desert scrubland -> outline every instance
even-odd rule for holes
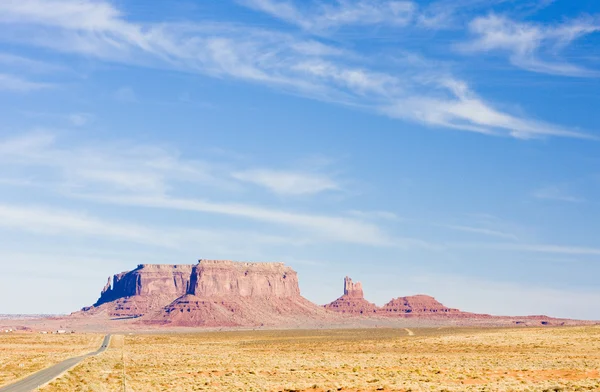
[[[86,360],[67,375],[46,387],[43,391],[122,391],[124,379],[127,391],[329,391],[508,391],[600,391],[600,327],[497,329],[493,330],[448,328],[412,329],[413,337],[404,329],[317,330],[212,332],[188,334],[132,335],[114,336],[109,350],[98,356]]]
[[[96,350],[101,343],[103,335],[99,334],[66,334],[62,335],[29,333],[10,333],[8,334],[0,334],[0,386],[21,378],[71,357],[87,353]]]

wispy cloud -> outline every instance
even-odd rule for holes
[[[72,113],[67,116],[67,117],[69,121],[72,125],[80,127],[85,125],[89,123],[93,118],[92,114],[86,113]]]
[[[326,30],[345,26],[368,25],[381,25],[404,26],[411,22],[417,7],[412,1],[398,1],[382,0],[368,1],[360,0],[356,1],[338,0],[330,4],[312,1],[302,2],[300,6],[296,6],[296,2],[284,0],[238,0],[241,4],[266,13],[290,23],[297,25],[306,30],[314,32],[322,32]]]
[[[252,183],[266,188],[276,193],[286,195],[307,195],[340,189],[339,185],[332,179],[324,175],[290,171],[285,171],[265,169],[252,169],[232,173],[232,177],[239,180]]]
[[[156,226],[128,221],[102,218],[84,212],[62,209],[51,206],[4,204],[0,204],[0,229],[18,230],[36,235],[54,236],[58,238],[73,237],[86,237],[98,240],[106,240],[138,244],[169,249],[188,250],[194,250],[198,243],[210,244],[211,250],[228,249],[232,241],[236,242],[236,247],[247,250],[262,245],[274,246],[278,245],[293,246],[305,244],[307,240],[297,237],[265,234],[255,231],[240,231],[198,227],[193,228]]]
[[[59,65],[54,64],[8,53],[4,53],[0,52],[0,64],[5,67],[21,71],[21,72],[25,70],[35,73],[49,73],[63,71],[66,69]]]
[[[174,196],[185,182],[188,194],[196,186],[205,193],[207,188],[231,190],[236,185],[221,180],[229,173],[239,173],[243,171],[230,169],[227,163],[212,163],[183,159],[177,151],[160,146],[132,146],[120,143],[96,144],[92,146],[71,146],[64,148],[59,145],[55,136],[48,133],[38,132],[0,142],[0,163],[5,167],[11,167],[11,172],[21,178],[35,175],[36,171],[29,171],[30,167],[47,173],[42,180],[36,182],[37,186],[47,186],[67,197],[74,197],[95,202],[139,207],[178,210],[215,214],[272,224],[300,232],[304,238],[320,241],[334,241],[376,246],[411,246],[428,247],[427,243],[417,240],[392,237],[373,222],[342,216],[280,210],[252,204],[194,199],[186,199]],[[303,176],[301,185],[304,192],[322,190],[326,183],[314,182]],[[264,184],[283,192],[297,192],[293,183],[274,184],[269,181]],[[269,169],[267,173],[275,173],[286,178],[286,173]]]
[[[115,91],[114,95],[114,99],[122,103],[135,103],[139,101],[135,92],[131,87],[127,86],[119,88]]]
[[[454,248],[473,249],[488,249],[508,251],[523,252],[541,253],[556,254],[597,256],[600,255],[600,248],[580,246],[561,245],[537,243],[519,243],[515,242],[505,243],[491,243],[482,242],[478,243],[447,243],[446,246]]]
[[[31,81],[17,76],[9,74],[4,74],[0,73],[0,90],[24,93],[32,91],[46,89],[54,87],[52,84],[47,83],[43,83]]]
[[[25,174],[29,168],[36,169],[52,169],[54,174],[43,179],[60,186],[64,191],[76,189],[80,191],[110,190],[120,192],[162,194],[173,184],[184,182],[202,184],[210,183],[214,186],[227,185],[221,180],[213,176],[211,168],[204,162],[180,159],[179,152],[159,146],[138,146],[118,142],[92,146],[92,145],[65,147],[61,145],[54,134],[48,132],[40,131],[0,141],[0,162],[6,166],[10,165],[22,169]]]
[[[589,136],[573,130],[501,111],[475,93],[468,84],[448,73],[407,63],[393,74],[371,61],[363,61],[360,54],[351,53],[338,45],[287,33],[220,23],[187,24],[173,23],[140,24],[128,21],[122,13],[107,2],[53,0],[49,2],[38,0],[9,1],[0,3],[0,22],[11,25],[10,32],[0,29],[0,39],[94,57],[99,59],[149,67],[173,69],[219,77],[226,77],[264,85],[311,98],[361,108],[392,117],[436,127],[522,138],[553,136],[584,138]],[[331,23],[385,23],[376,15],[401,15],[408,2],[351,2],[341,1],[332,8],[317,6]],[[285,3],[265,0],[253,3],[257,7],[275,6],[273,12],[294,14],[296,7],[286,8]],[[53,9],[46,13],[42,9]]]
[[[348,211],[348,214],[362,219],[374,219],[378,220],[399,221],[403,219],[393,212],[380,210],[370,211],[356,210]]]
[[[491,229],[479,227],[475,227],[460,225],[438,225],[438,226],[446,228],[457,231],[460,231],[468,233],[479,234],[486,236],[489,236],[501,238],[517,240],[519,238],[513,234]]]
[[[569,192],[562,186],[555,185],[541,188],[533,192],[533,197],[540,199],[568,202],[575,203],[580,203],[585,201],[585,199],[574,195]]]
[[[87,200],[121,205],[190,211],[225,215],[276,224],[281,226],[299,230],[307,234],[312,234],[313,238],[324,240],[376,246],[396,246],[401,247],[408,246],[431,247],[426,242],[412,239],[393,238],[387,234],[376,225],[359,220],[335,216],[293,212],[240,203],[224,203],[198,199],[186,199],[163,196],[120,196],[96,194],[92,195],[83,195],[78,195]]]
[[[471,33],[475,36],[473,40],[457,46],[461,51],[469,53],[489,52],[496,51],[507,53],[510,61],[513,65],[530,71],[558,75],[583,77],[600,76],[600,71],[588,69],[571,63],[560,60],[560,52],[578,38],[600,31],[600,23],[597,19],[583,18],[552,26],[514,21],[504,16],[491,14],[487,16],[474,19],[469,26]]]
[[[124,241],[131,241],[147,245],[152,244],[162,246],[176,246],[173,242],[165,239],[166,237],[157,231],[141,226],[123,222],[111,222],[93,217],[86,214],[34,206],[24,206],[0,204],[0,227],[44,234],[62,234],[90,236],[97,236]]]
[[[444,98],[424,97],[411,97],[395,102],[388,106],[381,108],[382,112],[392,117],[402,118],[427,124],[496,136],[507,135],[515,138],[526,139],[547,136],[556,136],[589,139],[596,139],[596,137],[543,122],[511,115],[495,109],[471,91],[467,84],[453,79],[446,79],[439,84],[452,94]]]
[[[567,288],[547,287],[537,284],[526,284],[497,280],[490,280],[480,276],[440,275],[431,274],[414,277],[413,285],[427,288],[428,292],[435,296],[448,306],[460,308],[461,310],[507,316],[538,315],[542,314],[554,317],[563,317],[581,319],[598,320],[600,293],[596,290],[580,288]]]

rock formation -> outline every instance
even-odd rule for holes
[[[149,312],[167,305],[177,298],[187,293],[189,287],[193,265],[164,265],[140,264],[136,269],[120,273],[113,276],[113,282],[111,287],[109,276],[108,282],[101,292],[100,297],[94,305],[83,310],[91,313],[106,309],[111,317],[123,317],[140,316]]]
[[[428,315],[463,314],[457,309],[452,309],[446,307],[432,297],[425,295],[419,295],[404,297],[400,297],[393,299],[382,307],[379,307],[365,300],[361,283],[359,282],[354,283],[349,277],[345,277],[344,282],[344,295],[331,303],[324,306],[327,310],[336,312],[359,315],[382,316],[388,317],[393,316]]]
[[[194,266],[191,272],[191,281],[189,293],[199,297],[252,297],[275,298],[294,298],[300,296],[297,274],[294,270],[281,263],[250,263],[219,260],[200,260],[199,264]]]
[[[365,299],[361,283],[345,277],[343,295],[328,305],[317,306],[300,295],[297,272],[281,263],[247,263],[222,260],[201,260],[195,265],[160,265],[142,264],[133,270],[114,275],[103,288],[99,300],[93,305],[71,315],[75,318],[83,319],[94,325],[118,319],[132,326],[164,326],[215,327],[258,326],[299,327],[337,325],[372,325],[372,318],[377,319],[376,324],[393,325],[394,319],[409,318],[418,318],[438,323],[492,325],[562,325],[568,321],[539,316],[511,318],[469,313],[446,307],[432,297],[425,295],[419,295],[395,298],[380,308]],[[123,321],[132,318],[136,320]]]
[[[379,309],[379,313],[394,315],[392,314],[433,314],[437,313],[441,314],[450,313],[452,314],[461,312],[457,309],[452,309],[445,306],[430,296],[424,295],[414,295],[416,296],[399,297],[392,300]]]
[[[152,323],[164,323],[173,325],[196,326],[279,325],[326,317],[326,312],[300,295],[297,272],[281,263],[244,263],[220,260],[200,260],[191,273],[190,287],[187,294],[169,304],[162,311],[148,317]]]
[[[362,284],[359,282],[354,283],[351,278],[350,279],[347,275],[344,280],[344,295],[351,298],[364,298],[364,292],[363,294]]]
[[[296,321],[319,320],[328,317],[328,312],[300,296],[297,273],[282,263],[248,263],[223,260],[200,260],[197,265],[157,265],[141,264],[134,270],[114,275],[112,287],[109,281],[102,291],[99,299],[93,306],[82,309],[84,315],[92,315],[105,312],[109,317],[141,317],[140,322],[151,324],[164,324],[186,326],[238,326],[275,325],[292,324]]]
[[[354,283],[347,275],[344,280],[344,293],[342,296],[331,303],[324,306],[325,309],[341,313],[354,314],[372,314],[376,312],[377,308],[375,304],[371,303],[364,299],[362,284],[359,282]]]

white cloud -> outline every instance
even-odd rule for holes
[[[46,133],[33,133],[0,142],[0,163],[22,178],[34,175],[42,168],[46,174],[38,186],[46,185],[68,197],[78,197],[93,201],[122,205],[191,211],[224,215],[277,225],[302,232],[304,238],[322,241],[334,241],[379,246],[411,246],[426,247],[430,245],[419,240],[392,238],[375,224],[341,216],[284,211],[250,204],[193,199],[184,199],[172,196],[180,190],[180,184],[185,182],[188,195],[194,185],[200,185],[197,189],[205,192],[207,185],[214,189],[231,189],[235,186],[221,179],[225,173],[242,172],[229,169],[228,165],[183,159],[177,151],[155,146],[132,146],[116,143],[61,147],[53,135]],[[288,173],[272,170],[262,170],[268,177],[261,177],[246,171],[247,181],[256,181],[279,192],[310,192],[323,191],[334,183],[322,182],[308,176],[290,177],[298,182],[289,181]],[[282,178],[285,183],[275,183]]]
[[[126,221],[100,218],[86,213],[46,206],[5,204],[0,204],[0,228],[23,231],[35,234],[58,236],[81,237],[88,237],[98,239],[104,239],[177,249],[194,249],[198,243],[208,243],[214,250],[218,245],[226,249],[234,240],[239,248],[247,248],[249,244],[270,244],[300,245],[306,243],[304,239],[256,233],[256,231],[248,232],[228,230],[221,230],[213,228],[155,227],[145,224],[133,223]]]
[[[90,114],[86,113],[73,113],[67,116],[69,121],[72,125],[80,127],[85,125],[89,123],[91,121],[92,117]]]
[[[398,221],[402,219],[396,214],[392,212],[388,211],[370,211],[352,210],[347,213],[358,218],[365,219],[378,219],[392,221]]]
[[[600,255],[600,248],[587,247],[571,246],[552,245],[544,244],[513,244],[515,245],[505,247],[506,249],[511,250],[530,252],[547,253],[563,254],[576,255],[587,255],[596,256]]]
[[[596,139],[596,137],[586,134],[539,121],[522,118],[498,111],[473,93],[465,83],[452,79],[446,79],[440,83],[453,95],[445,98],[413,97],[399,100],[381,109],[382,112],[392,117],[407,119],[420,122],[427,125],[434,125],[485,134],[499,136],[504,135],[522,139],[526,139],[547,136],[556,136],[587,139]]]
[[[122,87],[117,90],[114,94],[114,98],[119,102],[124,103],[134,103],[138,102],[137,96],[134,90],[130,87],[126,86],[127,87]]]
[[[53,72],[64,71],[65,68],[61,66],[20,56],[15,55],[10,53],[0,53],[0,64],[21,71],[26,70],[31,72],[40,73],[49,73]]]
[[[573,255],[590,256],[596,256],[600,255],[600,248],[551,244],[533,243],[519,243],[515,242],[507,243],[491,243],[481,242],[479,243],[446,243],[447,247],[462,249],[475,249],[500,250],[504,251],[540,253]]]
[[[35,206],[24,206],[0,204],[0,227],[22,230],[35,233],[58,235],[66,234],[82,236],[96,236],[124,241],[130,241],[149,245],[168,246],[172,247],[176,244],[166,239],[166,236],[155,230],[151,230],[145,227],[122,222],[110,222],[92,217],[83,213],[74,213],[69,211],[46,208]]]
[[[242,181],[253,183],[266,188],[275,193],[285,195],[307,195],[340,189],[339,185],[333,180],[323,175],[289,171],[284,171],[265,169],[252,169],[232,173],[232,177]]]
[[[297,7],[294,2],[283,0],[240,0],[240,3],[257,10],[266,13],[290,23],[297,25],[306,30],[314,32],[320,32],[330,29],[351,25],[380,25],[405,26],[411,22],[417,7],[412,1],[405,1],[375,0],[371,1],[359,0],[355,1],[345,0],[338,0],[330,4],[314,2],[302,2],[302,7]]]
[[[460,225],[438,225],[438,226],[446,228],[453,230],[482,235],[503,238],[517,240],[518,238],[515,234],[509,233],[491,229],[479,227],[475,227]]]
[[[600,24],[597,20],[589,19],[582,19],[571,21],[555,26],[549,26],[538,24],[517,22],[502,16],[492,14],[485,17],[479,17],[470,22],[469,29],[476,36],[472,41],[461,44],[457,47],[464,52],[473,53],[497,51],[502,51],[508,53],[510,62],[516,66],[530,71],[558,75],[583,77],[590,76],[600,76],[600,72],[581,67],[572,63],[561,61],[558,55],[561,50],[580,37],[600,31]],[[543,59],[544,55],[551,59]]]
[[[44,181],[53,181],[65,191],[76,189],[82,191],[110,190],[120,192],[162,194],[173,184],[180,182],[228,186],[225,182],[213,176],[212,169],[204,162],[181,159],[179,152],[158,146],[138,146],[122,143],[82,146],[61,147],[53,134],[46,132],[36,132],[0,141],[0,164],[13,166],[23,170],[39,168],[52,169],[51,175],[45,177]]]
[[[540,199],[568,202],[575,203],[580,203],[585,201],[583,198],[573,195],[566,190],[561,186],[548,186],[537,190],[533,193],[533,197]]]
[[[201,73],[216,77],[228,77],[266,85],[285,91],[316,99],[344,104],[410,121],[438,127],[523,138],[547,136],[587,137],[581,133],[524,117],[502,112],[475,95],[466,83],[446,74],[442,75],[432,67],[424,71],[422,64],[416,65],[407,63],[393,74],[380,70],[375,62],[361,60],[361,56],[315,40],[278,32],[221,23],[186,24],[176,23],[139,24],[125,20],[121,12],[106,2],[52,0],[52,7],[40,0],[4,1],[0,6],[0,22],[9,23],[11,33],[0,30],[0,38],[14,42],[41,46],[63,52],[76,53],[105,60],[145,66]],[[391,2],[371,3],[352,3],[343,1],[331,9],[325,7],[332,23],[358,23],[356,9],[360,16],[380,7],[402,7]],[[364,20],[370,23],[384,23],[372,16]],[[40,12],[41,8],[53,8],[51,13]],[[286,4],[264,1],[259,4]],[[356,65],[357,61],[363,61],[365,65]]]
[[[46,83],[35,82],[16,76],[8,74],[4,74],[0,73],[0,90],[24,93],[32,91],[46,89],[54,87],[52,84]]]
[[[244,218],[256,221],[276,224],[281,226],[299,230],[315,239],[378,246],[395,246],[399,247],[414,246],[428,248],[432,246],[424,241],[404,238],[393,238],[383,231],[376,225],[362,221],[343,217],[284,211],[255,205],[232,203],[221,203],[198,199],[187,199],[159,196],[121,196],[96,194],[92,195],[79,194],[82,198],[103,203],[111,203],[121,205],[190,211],[216,214]]]
[[[28,0],[24,1],[14,0],[3,0],[0,4],[0,20],[6,22],[20,22],[24,20],[49,26],[61,26],[72,29],[77,29],[94,30],[99,31],[113,27],[118,24],[121,13],[108,3],[103,1],[71,0]]]

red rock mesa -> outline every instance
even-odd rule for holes
[[[140,265],[135,270],[114,275],[112,288],[109,283],[102,291],[100,298],[93,306],[82,309],[84,313],[91,314],[106,312],[112,317],[141,317],[141,322],[153,324],[164,324],[186,326],[201,326],[282,325],[304,320],[317,320],[329,318],[326,311],[301,296],[296,272],[282,263],[250,263],[221,260],[200,260],[197,265]]]
[[[420,318],[426,320],[445,320],[453,325],[475,323],[479,325],[563,325],[568,321],[549,318],[545,316],[501,317],[463,312],[446,307],[432,297],[425,295],[419,295],[395,298],[380,308],[365,299],[361,283],[345,277],[343,296],[324,306],[318,306],[301,296],[296,271],[282,263],[251,263],[222,260],[201,260],[195,265],[162,265],[140,264],[136,269],[114,275],[102,289],[100,297],[94,305],[83,309],[71,316],[87,319],[93,325],[117,320],[136,318],[126,325],[186,326],[194,327],[253,326],[324,326],[337,324],[358,325],[363,322],[370,323],[370,318],[378,318],[382,322],[393,323],[394,318]]]
[[[328,310],[342,313],[385,316],[403,316],[417,314],[456,314],[463,313],[456,309],[447,308],[432,297],[425,295],[418,295],[405,297],[401,297],[393,299],[382,307],[377,307],[376,305],[365,300],[361,283],[352,281],[349,277],[345,277],[344,282],[344,295],[331,303],[324,306]]]

